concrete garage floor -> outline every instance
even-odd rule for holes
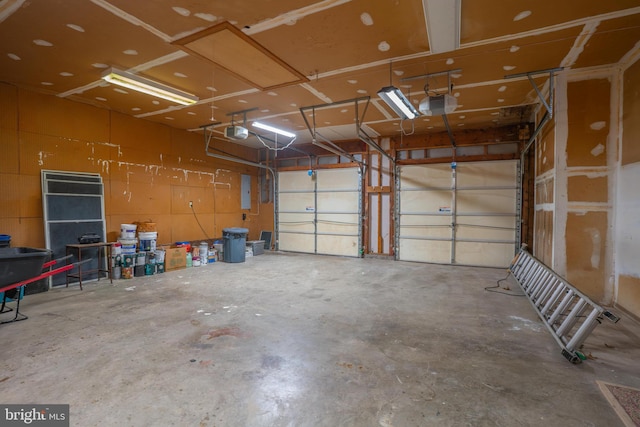
[[[221,263],[128,280],[89,282],[81,292],[77,286],[25,297],[22,307],[29,320],[0,326],[0,403],[70,403],[71,426],[603,426],[624,425],[598,389],[596,379],[640,388],[640,326],[625,315],[618,324],[603,322],[587,340],[584,350],[595,358],[576,366],[568,362],[526,299],[484,291],[507,273],[501,269],[456,267],[366,259],[268,253],[237,264]]]

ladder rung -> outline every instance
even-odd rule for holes
[[[545,315],[557,301],[561,293],[564,289],[566,289],[564,284],[560,281],[557,281],[558,285],[551,296],[547,301],[545,305],[541,310],[541,315]]]
[[[539,296],[551,285],[551,281],[549,280],[553,275],[549,271],[545,270],[539,278],[537,284],[531,293],[531,299],[535,302],[539,301]]]
[[[548,298],[557,288],[558,281],[553,274],[550,280],[544,288],[544,289],[536,299],[536,303],[537,307],[541,307],[545,305]]]
[[[600,313],[600,309],[594,308],[586,319],[577,331],[572,337],[570,341],[566,344],[566,348],[570,351],[573,351],[578,348],[586,338],[592,331],[598,323],[598,317]]]
[[[539,279],[544,272],[544,271],[540,265],[531,270],[533,271],[523,281],[524,287],[528,294],[531,294],[538,283]]]
[[[578,316],[582,313],[586,305],[586,301],[580,297],[573,308],[564,321],[556,331],[556,333],[562,340],[567,335],[578,320]]]
[[[573,290],[569,289],[568,288],[567,293],[548,320],[549,325],[553,325],[562,312],[568,307],[571,301],[575,294]]]

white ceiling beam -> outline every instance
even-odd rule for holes
[[[423,0],[423,7],[428,35],[428,39],[431,53],[435,54],[447,52],[455,50],[460,47],[460,26],[461,0]]]

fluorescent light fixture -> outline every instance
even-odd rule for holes
[[[153,96],[183,105],[190,105],[197,102],[199,98],[193,95],[151,80],[139,76],[131,73],[112,68],[102,74],[102,79],[108,82]]]
[[[408,100],[401,91],[401,90],[393,86],[388,86],[378,90],[378,95],[403,119],[414,119],[420,114]]]
[[[275,127],[256,121],[251,124],[255,127],[281,135],[287,137],[292,138],[296,137],[296,134]]]

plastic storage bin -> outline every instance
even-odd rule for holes
[[[245,255],[246,237],[249,230],[245,228],[223,228],[224,262],[234,263],[245,262]]]
[[[2,234],[0,234],[0,248],[3,248],[10,247],[11,237],[10,235]]]

